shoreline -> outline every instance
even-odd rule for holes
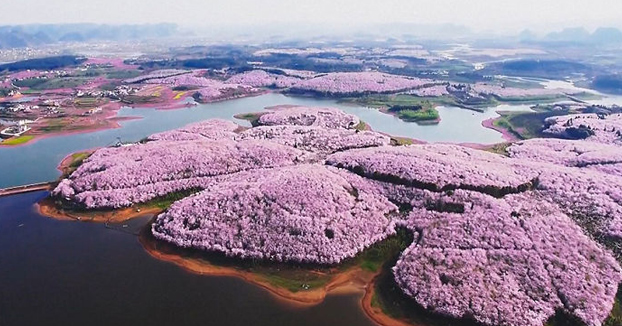
[[[73,135],[90,133],[121,128],[119,122],[135,120],[141,119],[141,117],[113,117],[109,118],[105,118],[110,120],[111,122],[110,126],[103,126],[91,129],[76,130],[72,130],[53,133],[37,134],[27,134],[24,136],[33,136],[34,138],[27,142],[21,144],[13,145],[2,145],[0,142],[0,148],[16,148],[30,145],[44,139],[56,137]]]
[[[370,281],[375,277],[376,273],[368,272],[363,270],[357,266],[339,272],[333,275],[327,283],[318,288],[293,292],[288,289],[271,284],[267,279],[256,273],[239,269],[235,267],[220,266],[214,265],[202,259],[185,257],[172,253],[160,251],[156,248],[157,244],[140,237],[139,241],[147,253],[154,258],[164,262],[171,263],[191,273],[205,276],[228,277],[234,277],[259,287],[267,291],[275,298],[287,304],[304,307],[313,306],[322,303],[327,296],[339,294],[351,294],[364,293]]]
[[[321,304],[329,295],[361,294],[360,306],[363,311],[370,320],[382,326],[414,326],[392,318],[380,310],[371,306],[371,299],[374,294],[375,283],[380,271],[374,272],[364,270],[359,266],[354,266],[334,274],[327,283],[318,288],[293,292],[286,288],[271,284],[267,279],[259,274],[234,267],[218,266],[197,258],[188,258],[172,253],[157,250],[157,243],[139,237],[139,241],[147,253],[155,259],[178,266],[187,272],[203,276],[226,277],[234,277],[261,288],[267,291],[276,299],[291,306],[306,307]],[[36,212],[42,216],[62,221],[74,221],[98,223],[119,223],[148,215],[155,216],[163,211],[156,207],[140,209],[140,211],[133,207],[105,212],[93,212],[83,215],[57,208],[53,201],[48,197],[35,204]]]
[[[78,130],[69,130],[57,132],[41,133],[37,133],[33,132],[24,134],[27,136],[33,136],[33,139],[25,143],[14,145],[3,145],[0,142],[0,148],[16,148],[30,145],[35,143],[38,141],[48,138],[72,135],[90,133],[106,130],[118,129],[122,127],[119,122],[141,119],[141,117],[118,117],[118,112],[123,106],[121,102],[113,102],[106,105],[110,107],[104,112],[106,113],[103,117],[102,121],[109,121],[106,125],[96,127],[91,129],[89,128]]]
[[[263,95],[270,92],[263,92],[257,94],[236,96],[204,102],[187,103],[186,101],[189,96],[183,97],[178,100],[171,100],[171,102],[147,103],[136,105],[132,103],[115,102],[107,104],[112,107],[107,111],[110,113],[103,117],[103,120],[110,121],[108,125],[101,126],[91,129],[87,128],[80,130],[71,130],[58,132],[42,133],[27,133],[26,136],[33,136],[34,138],[24,143],[13,145],[4,145],[0,142],[0,148],[14,148],[26,146],[33,144],[38,141],[43,139],[62,136],[91,133],[107,130],[118,129],[122,127],[119,122],[142,119],[142,117],[118,117],[117,114],[124,106],[133,109],[149,109],[166,111],[187,108],[191,108],[203,104],[207,104],[230,101],[250,97],[254,97]]]
[[[47,197],[35,204],[35,208],[38,214],[42,216],[62,221],[75,221],[101,223],[116,223],[125,222],[129,220],[147,215],[156,215],[162,212],[163,210],[157,207],[131,207],[109,211],[89,212],[70,212],[56,206],[51,197]]]
[[[319,288],[295,292],[272,284],[259,274],[239,269],[235,267],[216,266],[206,261],[196,258],[188,258],[172,253],[157,250],[156,245],[140,236],[139,241],[148,254],[154,258],[164,262],[171,263],[190,273],[204,276],[225,277],[232,277],[237,278],[267,291],[277,300],[294,307],[307,307],[321,304],[330,295],[357,294],[361,295],[359,303],[362,311],[369,320],[381,326],[419,326],[415,324],[410,324],[387,315],[380,309],[372,306],[372,299],[375,293],[376,280],[382,271],[371,272],[363,270],[358,265],[336,273],[332,277],[326,284]]]
[[[384,313],[381,308],[373,307],[372,303],[375,292],[375,287],[377,280],[378,274],[376,274],[371,282],[368,283],[365,289],[365,293],[361,300],[361,307],[366,316],[375,323],[379,325],[386,326],[420,326],[417,324],[407,323],[401,320],[392,317]]]
[[[377,108],[380,112],[385,114],[390,115],[404,122],[409,123],[414,123],[420,126],[426,126],[435,125],[439,124],[442,120],[440,116],[436,119],[422,120],[405,120],[400,118],[398,112],[395,112],[389,111],[389,109],[385,107],[380,107],[382,108]],[[437,111],[437,115],[439,113],[438,112],[434,106],[433,110]]]
[[[498,127],[494,125],[494,121],[500,118],[501,117],[496,117],[498,118],[491,118],[483,121],[481,124],[483,127],[489,129],[494,130],[502,134],[502,138],[508,142],[513,142],[522,140],[504,128]]]
[[[387,315],[380,309],[372,306],[372,299],[375,292],[375,283],[381,271],[373,272],[364,270],[359,266],[354,266],[335,273],[325,285],[314,289],[293,292],[286,288],[271,284],[269,280],[258,273],[243,270],[236,267],[218,266],[198,258],[184,257],[176,254],[157,250],[157,242],[150,242],[139,235],[139,241],[145,251],[153,258],[166,263],[171,263],[187,272],[203,276],[222,277],[233,277],[265,290],[278,301],[294,307],[308,307],[320,304],[330,295],[345,295],[360,294],[360,306],[364,314],[373,322],[382,326],[417,326],[393,318]],[[72,213],[56,207],[52,200],[48,197],[34,205],[37,213],[44,217],[51,218],[61,221],[73,221],[97,223],[121,223],[132,219],[149,215],[154,216],[162,212],[163,210],[155,207],[142,209],[138,211],[133,207],[106,212],[87,213],[81,217],[80,213]]]

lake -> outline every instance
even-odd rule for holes
[[[293,306],[278,299],[264,289],[233,277],[202,276],[190,273],[175,265],[155,259],[144,250],[136,234],[150,221],[148,216],[127,222],[126,226],[55,220],[41,216],[34,209],[33,205],[49,194],[42,191],[0,198],[0,326],[27,325],[234,325],[247,326],[298,325],[375,326],[360,308],[360,295],[336,295],[327,297],[321,304],[310,307]],[[528,106],[500,106],[481,113],[452,107],[440,107],[441,123],[431,126],[419,126],[369,108],[340,104],[334,101],[306,98],[293,98],[278,94],[267,94],[262,96],[168,111],[123,108],[118,116],[142,118],[121,122],[121,128],[90,133],[47,138],[26,146],[0,149],[0,187],[53,180],[59,176],[56,166],[63,157],[72,152],[115,143],[118,137],[123,141],[137,141],[150,134],[180,127],[191,122],[212,118],[232,119],[246,126],[249,122],[233,119],[234,114],[258,111],[267,106],[282,104],[337,107],[358,116],[378,131],[434,142],[455,142],[494,143],[502,141],[500,133],[481,127],[481,121],[498,116],[495,111],[529,110]]]
[[[136,235],[113,228],[108,228],[103,224],[55,220],[40,216],[33,209],[34,203],[48,195],[46,191],[0,198],[0,322],[1,326],[42,325],[228,325],[252,326],[297,325],[373,326],[360,307],[358,295],[331,295],[321,304],[310,307],[295,307],[278,300],[265,290],[233,277],[208,277],[189,273],[175,265],[155,260],[144,250]],[[131,221],[128,230],[137,231],[148,222],[148,217]]]
[[[141,108],[123,108],[118,112],[118,117],[141,117],[137,119],[120,122],[121,128],[88,133],[49,137],[24,146],[0,148],[0,170],[2,174],[0,181],[0,188],[39,182],[52,181],[59,177],[60,173],[56,168],[59,162],[70,153],[91,148],[112,145],[119,139],[129,142],[139,140],[153,133],[178,128],[192,122],[213,118],[229,119],[248,127],[248,122],[232,118],[236,114],[261,111],[264,107],[287,104],[310,106],[335,107],[356,115],[369,124],[375,130],[397,136],[408,137],[430,142],[473,143],[490,144],[504,141],[501,134],[493,130],[484,128],[481,124],[484,120],[499,116],[494,112],[498,110],[511,111],[523,111],[530,110],[528,105],[509,106],[505,105],[495,108],[489,108],[483,113],[452,107],[438,107],[442,121],[436,125],[421,125],[402,121],[393,116],[366,107],[344,104],[331,100],[285,96],[281,94],[271,93],[260,96],[240,99],[230,101],[198,105],[191,107],[173,110],[160,110]]]

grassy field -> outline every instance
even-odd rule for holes
[[[377,108],[386,108],[394,106],[419,106],[423,108],[435,107],[440,105],[445,106],[454,106],[458,104],[450,96],[434,97],[419,97],[412,95],[399,94],[401,95],[371,95],[355,98],[347,98],[341,99],[344,101]]]
[[[124,97],[123,100],[125,103],[138,104],[147,104],[158,103],[160,94],[159,92],[156,92],[149,96],[129,95]]]
[[[509,143],[501,143],[499,144],[495,144],[486,150],[493,153],[505,156],[509,156],[508,151],[507,153],[507,148],[513,144]]]
[[[164,210],[169,208],[171,204],[177,201],[192,195],[202,190],[201,188],[192,188],[194,189],[189,189],[168,194],[151,200],[141,205],[141,206],[146,207],[156,207]]]
[[[616,300],[614,306],[610,315],[608,319],[605,321],[604,326],[617,326],[622,325],[622,289],[620,289],[617,294]]]
[[[234,116],[234,118],[242,120],[245,120],[250,122],[252,126],[257,126],[258,124],[259,119],[265,112],[261,113],[252,113],[238,114]]]
[[[410,145],[414,144],[414,143],[413,139],[405,137],[402,137],[394,136],[392,137],[391,138],[391,144],[395,146],[401,146]]]
[[[76,152],[78,153],[73,153],[71,156],[71,161],[65,164],[66,163],[63,164],[62,171],[64,176],[68,176],[72,173],[83,163],[85,159],[89,157],[92,154],[89,152]]]
[[[388,264],[392,265],[394,259],[395,261],[400,253],[406,249],[414,240],[412,233],[404,229],[398,229],[397,234],[373,245],[356,257],[356,263],[364,269],[374,272],[378,272],[384,266]]]
[[[427,109],[413,110],[411,109],[401,110],[396,113],[399,119],[409,122],[436,121],[441,118],[437,110],[433,108]]]
[[[49,119],[45,122],[47,122],[45,126],[40,128],[41,131],[48,132],[55,132],[60,131],[65,129],[65,128],[68,124],[68,122],[63,120],[62,118],[56,118],[52,119]]]
[[[34,139],[34,136],[26,135],[24,136],[14,137],[6,140],[1,143],[0,144],[5,145],[12,146],[24,144]]]
[[[72,168],[76,168],[80,166],[86,158],[88,158],[91,154],[87,152],[78,152],[80,153],[76,153],[72,154],[72,160],[70,164],[68,165]]]
[[[277,287],[286,289],[294,293],[304,290],[308,290],[318,288],[320,288],[328,283],[331,278],[331,274],[318,273],[314,273],[303,269],[299,270],[292,269],[290,270],[283,270],[279,269],[275,270],[270,270],[266,269],[259,273],[267,281],[272,285]]]
[[[536,138],[545,136],[542,132],[544,128],[544,122],[546,118],[558,115],[564,115],[564,112],[550,112],[523,113],[501,113],[501,117],[492,122],[496,126],[507,130],[518,137],[524,139]]]
[[[371,129],[371,127],[365,122],[361,120],[358,125],[354,127],[354,129],[359,131],[363,131]]]
[[[132,70],[113,70],[106,73],[106,77],[110,79],[128,79],[132,78],[137,77],[142,74],[142,71]]]
[[[435,107],[441,105],[456,105],[450,97],[438,97],[432,98],[420,97],[409,95],[371,95],[359,98],[349,98],[344,101],[351,102],[371,107],[385,109],[390,113],[394,114],[402,120],[409,122],[428,122],[437,121],[440,117]]]

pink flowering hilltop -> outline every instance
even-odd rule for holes
[[[405,251],[393,269],[396,281],[405,293],[424,307],[449,316],[460,317],[470,316],[481,323],[489,325],[543,325],[557,310],[562,309],[578,317],[589,325],[600,325],[609,313],[621,278],[619,264],[608,252],[584,234],[580,228],[553,204],[549,204],[535,193],[512,195],[499,199],[468,191],[459,190],[450,195],[438,193],[434,203],[414,208],[405,222],[406,227],[420,234],[420,240]],[[446,210],[453,205],[462,205],[460,209]]]
[[[615,175],[622,176],[622,152],[619,146],[614,144],[589,141],[558,139],[543,139],[537,138],[532,140],[521,141],[516,143],[507,149],[510,156],[512,157],[573,167],[581,167],[594,169]]]
[[[153,227],[153,232],[156,237],[182,246],[222,252],[228,255],[249,258],[329,264],[341,262],[345,258],[353,257],[368,246],[395,232],[389,214],[398,208],[384,197],[356,188],[337,173],[321,165],[298,165],[300,166],[265,170],[257,170],[231,175],[222,179],[199,194],[177,202],[166,212],[158,217]]]
[[[263,87],[279,89],[286,89],[292,93],[312,93],[330,96],[351,96],[363,94],[408,94],[423,97],[440,97],[453,94],[459,97],[465,96],[484,99],[490,97],[500,100],[516,101],[537,98],[565,98],[569,95],[580,93],[576,90],[570,89],[520,88],[506,87],[502,85],[482,83],[468,84],[454,84],[444,81],[390,74],[376,71],[351,72],[311,73],[310,72],[278,69],[268,69],[266,70],[253,70],[233,75],[228,79],[226,83],[245,85],[255,87]],[[275,74],[274,70],[281,70]]]
[[[255,70],[232,76],[227,82],[232,83],[241,84],[256,87],[290,88],[292,91],[305,92],[313,92],[325,94],[342,95],[366,93],[393,93],[422,87],[433,82],[431,80],[409,77],[394,75],[378,72],[340,72],[323,74],[306,78],[278,75],[266,72],[262,70]]]
[[[622,113],[608,115],[588,114],[580,114],[552,117],[545,120],[549,125],[545,132],[557,137],[573,139],[585,139],[596,142],[605,143],[611,143],[622,144]]]
[[[199,70],[194,71],[188,70],[167,69],[165,70],[158,70],[133,78],[122,81],[127,84],[134,84],[141,83],[146,85],[143,89],[150,90],[152,86],[161,85],[165,85],[175,90],[182,90],[175,97],[176,100],[186,93],[192,95],[197,101],[205,103],[232,99],[236,98],[261,94],[264,92],[252,86],[233,83],[229,83],[214,79],[204,77],[205,71]]]
[[[508,87],[483,83],[477,83],[469,87],[474,92],[483,95],[492,95],[498,97],[498,98],[513,99],[528,97],[537,97],[558,96],[564,94],[570,94],[577,93],[577,90],[567,89],[559,89],[537,88],[520,88]]]
[[[557,117],[549,129],[560,136],[577,123],[594,132],[580,140],[534,139],[510,145],[505,156],[455,145],[435,144],[392,146],[390,137],[370,130],[361,130],[359,118],[333,108],[277,107],[261,112],[248,130],[228,121],[210,120],[149,136],[144,142],[128,146],[98,149],[52,192],[63,204],[82,209],[112,209],[144,203],[173,194],[181,195],[170,207],[155,218],[151,230],[155,238],[182,247],[217,253],[234,258],[308,264],[335,265],[356,257],[368,248],[396,234],[397,228],[411,232],[415,238],[401,254],[390,272],[410,304],[448,317],[471,319],[483,325],[542,326],[560,310],[591,326],[601,326],[611,312],[622,276],[622,185],[620,143],[615,137],[616,117],[574,118]],[[265,72],[251,71],[234,77],[227,82],[258,86],[274,85],[256,78],[298,79],[324,92],[323,83],[338,83],[340,91],[347,92],[364,84],[364,90],[407,89],[422,81],[396,81],[387,76],[373,75],[373,82],[366,77],[342,74],[306,77],[272,76]],[[166,78],[196,78],[185,74]]]
[[[224,82],[199,76],[203,72],[199,72],[178,74],[162,78],[154,78],[144,81],[149,84],[160,84],[169,85],[174,88],[182,88],[195,89],[193,92],[195,99],[201,102],[211,102],[258,94],[262,91],[251,86]]]
[[[268,113],[263,114],[259,117],[258,124],[267,126],[284,125],[317,126],[330,129],[341,128],[350,129],[356,127],[360,122],[358,117],[333,108],[318,108],[281,106],[279,107],[270,108]]]
[[[313,152],[334,152],[341,149],[388,145],[389,137],[371,131],[359,132],[341,127],[359,123],[358,118],[338,110],[299,107],[273,111],[283,118],[285,125],[280,125],[260,127],[241,132],[244,128],[229,121],[212,120],[191,124],[180,129],[154,134],[148,137],[146,142],[127,146],[100,149],[89,158],[68,178],[63,180],[54,191],[55,195],[89,209],[119,208],[141,203],[172,193],[203,188],[212,181],[212,177],[256,169],[273,168],[322,159]],[[299,127],[294,122],[300,119],[304,122]],[[318,122],[313,126],[304,124],[309,121]],[[330,130],[319,126],[334,126]],[[271,121],[269,112],[265,121]]]

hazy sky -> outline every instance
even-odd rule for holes
[[[503,31],[530,28],[540,30],[558,30],[564,27],[585,26],[592,29],[598,26],[609,26],[622,27],[622,1],[616,0],[409,0],[200,0],[0,0],[0,25],[12,24],[93,22],[98,23],[144,23],[173,22],[188,26],[234,24],[265,24],[275,22],[293,22],[329,24],[346,27],[368,23],[400,22],[423,23],[447,23],[464,24],[476,30],[498,30]]]

